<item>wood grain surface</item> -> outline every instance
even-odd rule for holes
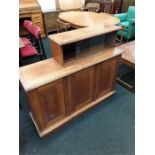
[[[110,25],[115,25],[119,23],[120,21],[120,20],[112,15],[104,13],[87,12],[83,11],[71,11],[69,12],[64,12],[59,14],[61,15],[57,16],[62,20],[71,24],[73,28],[74,27],[77,28],[81,27],[85,27],[97,25],[103,24]]]
[[[66,76],[70,74],[74,73],[83,69],[101,62],[116,56],[122,54],[123,50],[121,50],[117,48],[110,48],[112,49],[108,49],[103,52],[103,51],[86,56],[82,58],[76,59],[75,61],[68,63],[67,63],[63,66],[62,66],[59,64],[52,58],[42,61],[26,66],[20,68],[19,71],[20,76],[20,80],[25,90],[25,91],[29,91],[39,87]]]
[[[129,66],[134,68],[135,66],[135,41],[130,41],[132,42],[129,42],[119,46],[117,47],[119,48],[125,51],[124,52],[122,55],[122,62],[128,65],[129,65]]]
[[[104,26],[102,23],[102,25],[98,25],[90,27],[82,28],[74,30],[61,33],[57,34],[49,35],[49,39],[62,46],[63,45],[75,42],[89,38],[90,38],[104,34],[111,32],[120,30],[122,28],[119,26],[112,25],[108,26]]]

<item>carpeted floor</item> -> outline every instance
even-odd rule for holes
[[[44,139],[39,138],[39,136],[28,114],[28,110],[27,101],[24,92],[20,89],[20,103],[22,104],[22,108],[19,114],[20,120],[19,124],[20,130],[20,136],[25,142],[20,145],[20,155],[82,155],[134,155],[135,149],[135,122],[134,124],[135,116],[135,95],[127,90],[121,86],[117,84],[116,87],[116,93],[111,97],[94,108],[85,113],[80,116],[56,131],[54,134]],[[48,51],[47,56],[50,57],[50,47],[48,43],[48,39],[44,39],[45,50]]]

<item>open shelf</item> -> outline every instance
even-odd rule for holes
[[[96,32],[92,32],[93,28],[83,28],[62,33],[54,34],[55,35],[50,35],[49,38],[51,42],[52,55],[53,57],[59,64],[64,65],[64,64],[69,62],[70,61],[74,61],[75,59],[85,57],[83,56],[99,52],[104,52],[104,50],[110,48],[114,46],[117,33],[117,31],[121,28],[117,26],[102,27],[104,26],[93,27],[95,28],[100,28],[99,30],[97,29]],[[78,32],[78,37],[77,34],[77,30]],[[76,31],[76,35],[75,33]]]

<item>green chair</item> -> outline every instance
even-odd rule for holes
[[[120,19],[120,23],[117,25],[125,27],[124,28],[124,30],[120,30],[118,33],[118,36],[121,37],[123,32],[121,31],[124,31],[123,38],[126,38],[126,40],[131,39],[135,37],[135,6],[129,6],[128,11],[127,13],[115,14],[115,18],[116,17]]]

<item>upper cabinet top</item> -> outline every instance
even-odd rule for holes
[[[61,46],[67,44],[68,44],[82,40],[93,37],[97,36],[111,32],[120,30],[122,28],[119,26],[112,25],[110,26],[98,25],[96,26],[83,28],[74,30],[61,33],[52,35],[49,35],[49,39],[53,41],[59,45]]]

